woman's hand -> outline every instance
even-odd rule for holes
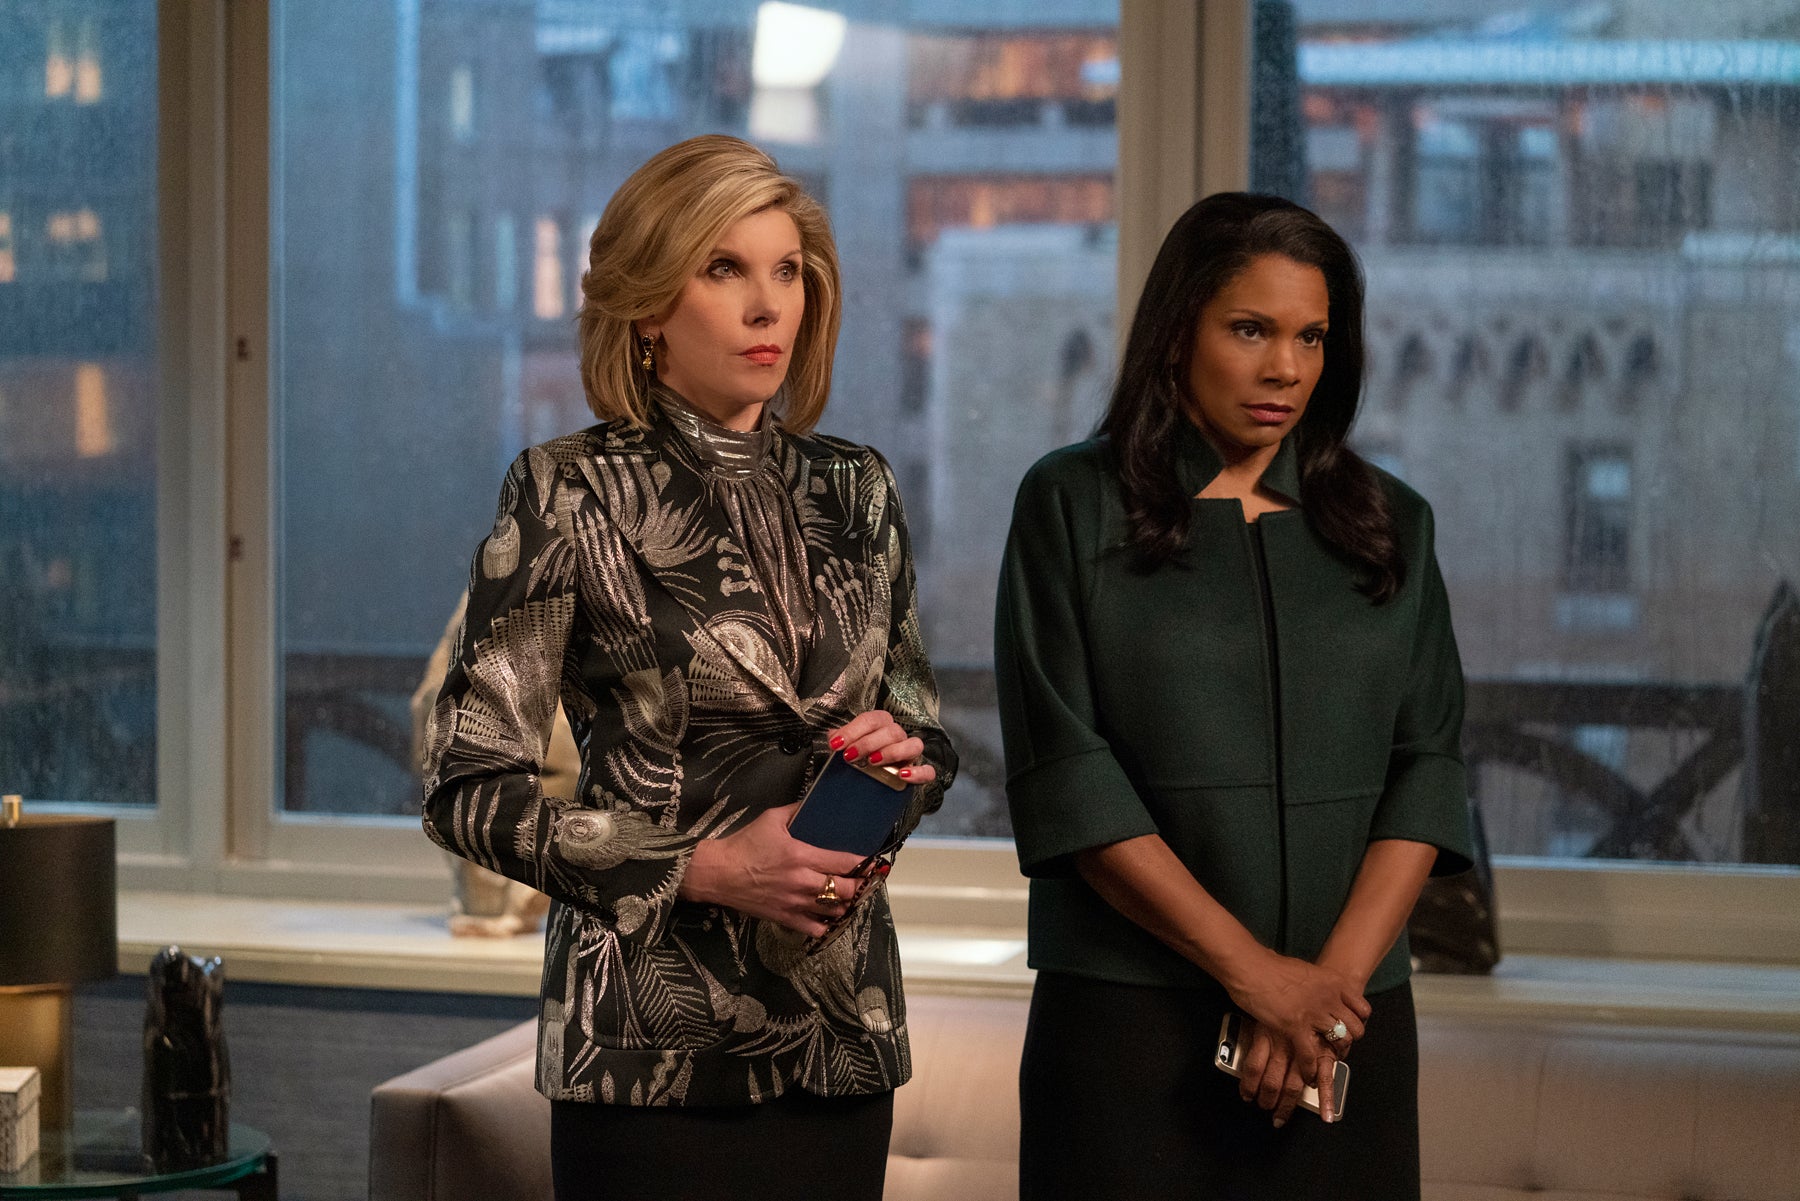
[[[1231,990],[1232,998],[1253,1020],[1241,1065],[1240,1092],[1243,1097],[1273,1111],[1277,1126],[1285,1123],[1307,1082],[1327,1085],[1321,1091],[1322,1104],[1329,1105],[1329,1083],[1334,1064],[1364,1032],[1364,1021],[1372,1010],[1351,977],[1338,970],[1269,952],[1246,982]],[[1346,1029],[1343,1037],[1332,1041],[1324,1038],[1341,1021]]]
[[[862,862],[856,855],[815,847],[792,838],[786,830],[798,802],[764,812],[736,833],[721,838],[704,840],[696,845],[677,894],[684,900],[730,907],[755,917],[771,920],[808,937],[821,937],[827,930],[826,920],[842,915],[863,882],[846,874]]]
[[[1305,1074],[1293,1058],[1284,1059],[1281,1041],[1271,1028],[1250,1018],[1243,1018],[1240,1037],[1244,1040],[1239,1079],[1240,1096],[1246,1101],[1274,1111],[1272,1117],[1277,1129],[1285,1124],[1299,1103],[1303,1089],[1309,1084],[1317,1090],[1321,1118],[1328,1123],[1336,1121],[1333,1075],[1341,1052],[1335,1048],[1347,1046],[1347,1038],[1314,1056],[1310,1074]]]
[[[896,768],[900,777],[910,783],[925,784],[935,780],[935,767],[918,761],[924,752],[924,741],[908,734],[885,710],[871,710],[861,714],[830,734],[829,743],[832,750],[841,752],[846,760],[861,761],[877,766]]]

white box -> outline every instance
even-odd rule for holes
[[[15,1173],[37,1154],[39,1147],[39,1112],[40,1074],[36,1067],[0,1068],[0,1171]]]

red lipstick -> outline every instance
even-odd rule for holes
[[[766,366],[773,365],[779,361],[783,353],[780,347],[763,343],[740,352],[741,356],[759,365]]]

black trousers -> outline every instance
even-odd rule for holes
[[[1368,996],[1374,1012],[1347,1059],[1351,1066],[1342,1119],[1331,1125],[1298,1108],[1286,1126],[1275,1130],[1269,1112],[1240,1099],[1237,1081],[1211,1065],[1226,1003],[1215,994],[1130,986],[1047,972],[1036,979],[1021,1067],[1021,1201],[1165,1201],[1307,1201],[1417,1201],[1420,1195],[1417,1093],[1417,1033],[1410,984]]]
[[[556,1201],[793,1201],[810,1196],[838,1201],[881,1201],[893,1110],[893,1092],[827,1099],[797,1090],[763,1104],[713,1107],[642,1107],[573,1102],[552,1102],[551,1152]]]

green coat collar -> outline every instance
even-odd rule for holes
[[[1177,478],[1188,496],[1198,495],[1225,467],[1224,460],[1212,443],[1191,420],[1183,419],[1177,425],[1175,436]],[[1276,454],[1259,481],[1261,485],[1300,504],[1301,498],[1298,459],[1293,437],[1282,439]]]

